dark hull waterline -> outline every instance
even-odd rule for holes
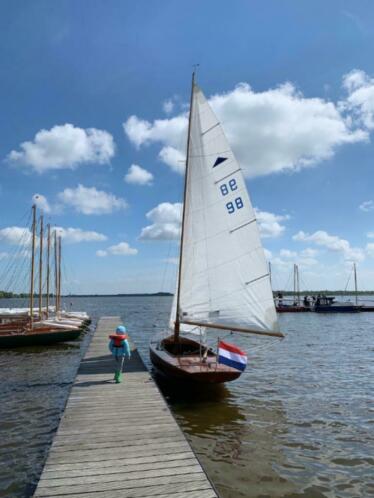
[[[70,341],[77,339],[83,330],[80,329],[78,330],[62,330],[36,331],[21,333],[8,333],[0,332],[0,348],[9,348],[29,346],[54,344],[54,343]]]
[[[349,305],[344,306],[344,305],[335,306],[333,305],[323,305],[319,306],[315,306],[314,311],[318,313],[357,313],[361,311],[363,311],[362,310],[361,306]]]
[[[167,338],[159,344],[157,343],[151,343],[150,348],[150,358],[157,371],[166,377],[175,380],[179,380],[187,382],[203,384],[218,384],[232,381],[238,378],[242,372],[228,366],[217,363],[217,356],[211,349],[204,360],[202,359],[203,353],[199,354],[200,345],[198,342],[185,338],[180,338],[181,347],[187,347],[190,349],[195,349],[196,352],[191,351],[183,354],[171,354],[166,348],[172,344],[173,338]]]

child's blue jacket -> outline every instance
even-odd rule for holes
[[[114,356],[127,356],[130,360],[131,354],[129,344],[127,340],[128,339],[124,339],[121,344],[121,347],[115,347],[114,345],[114,341],[112,338],[109,343],[109,349],[113,355]]]

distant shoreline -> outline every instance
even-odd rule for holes
[[[125,294],[127,293],[115,294],[70,294],[60,296],[63,298],[74,298],[105,297],[172,297],[173,295],[172,293],[162,292],[156,293],[131,293]],[[29,298],[29,294],[19,294],[7,292],[0,291],[0,299],[25,298]],[[34,296],[36,298],[39,296],[35,293]],[[44,293],[42,297],[47,297]],[[52,298],[53,296],[51,293],[50,297]]]
[[[102,298],[125,297],[173,297],[174,294],[166,292],[159,292],[157,293],[131,293],[109,294],[70,294],[60,296],[63,298],[94,298],[98,297]],[[331,290],[304,290],[300,292],[300,296],[317,296],[318,294],[322,295],[341,296],[350,296],[355,295],[355,291]],[[9,292],[0,291],[0,299],[24,298],[23,299],[29,298],[29,294],[26,293],[22,294],[17,294]],[[297,293],[292,291],[278,290],[273,292],[274,297],[278,297],[278,293],[280,293],[284,296],[297,296]],[[357,295],[361,296],[370,295],[374,295],[374,290],[369,291],[358,291]],[[38,298],[37,293],[33,297]],[[43,298],[45,298],[46,294],[43,294]],[[50,298],[54,297],[51,293]]]

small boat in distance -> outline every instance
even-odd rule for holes
[[[156,338],[150,342],[150,357],[155,369],[170,378],[187,380],[199,383],[221,383],[231,381],[239,377],[242,371],[220,362],[216,350],[207,346],[202,339],[204,331],[212,329],[267,336],[284,337],[279,329],[267,265],[254,213],[241,169],[228,143],[221,126],[200,88],[196,85],[193,73],[189,118],[178,278],[170,319],[170,328],[165,337]]]
[[[357,313],[362,311],[362,306],[358,304],[358,297],[357,276],[357,272],[356,265],[354,262],[353,267],[354,282],[355,290],[354,289],[355,297],[355,303],[348,301],[341,301],[337,302],[335,296],[324,296],[318,295],[314,303],[313,310],[318,313]]]
[[[311,302],[309,296],[305,296],[301,303],[300,284],[300,279],[299,268],[297,264],[294,264],[293,269],[293,294],[292,298],[284,298],[282,292],[278,291],[275,298],[276,308],[277,313],[293,312],[292,313],[304,312],[308,312],[312,311]],[[271,266],[269,262],[269,269],[271,269]]]

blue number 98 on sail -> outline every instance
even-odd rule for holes
[[[235,199],[234,202],[230,202],[226,203],[226,207],[228,211],[229,214],[233,214],[235,211],[235,210],[243,208],[244,204],[242,199],[243,198],[239,197]]]

